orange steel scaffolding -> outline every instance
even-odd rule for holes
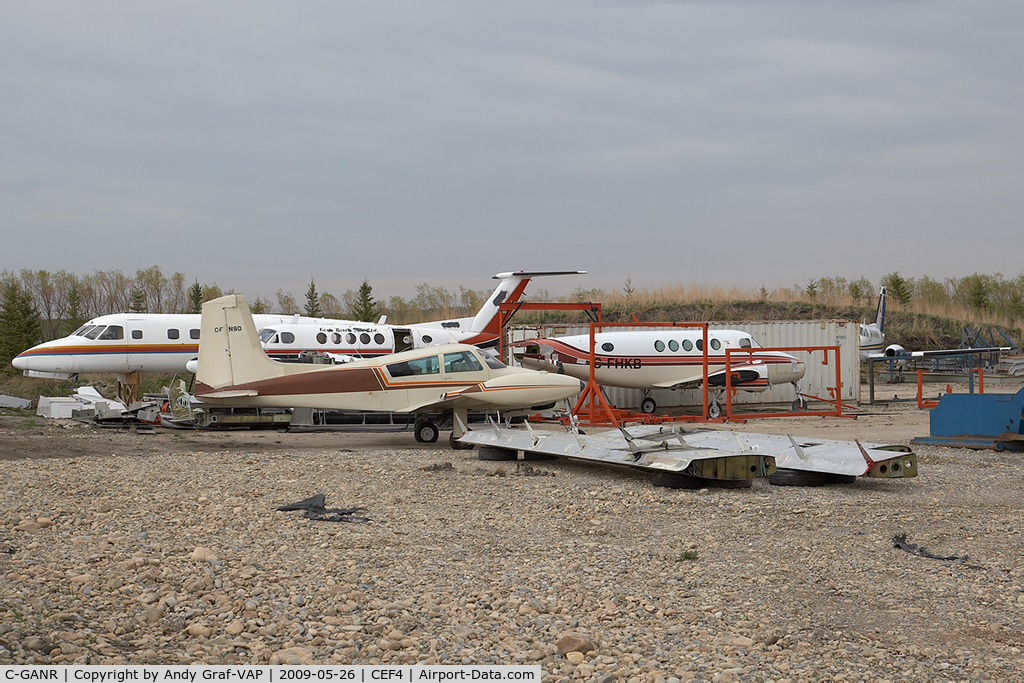
[[[939,402],[938,400],[925,400],[923,397],[923,377],[926,371],[918,368],[917,373],[917,404],[920,409],[928,409],[935,408]],[[978,393],[984,394],[984,367],[978,367],[976,368],[970,368],[968,372],[978,372],[978,385],[979,383]],[[946,393],[953,393],[951,385],[947,384],[946,389]]]
[[[726,375],[725,392],[726,408],[724,422],[734,419],[732,399],[736,389],[732,385],[732,355],[737,354],[746,354],[751,356],[756,353],[766,351],[778,351],[782,352],[801,351],[812,353],[816,351],[823,351],[823,365],[829,365],[829,352],[834,350],[835,358],[834,362],[835,370],[835,386],[827,389],[833,394],[833,398],[827,399],[801,394],[800,395],[827,403],[835,403],[835,409],[824,411],[800,411],[800,416],[819,416],[856,417],[843,415],[842,410],[841,390],[842,386],[841,376],[840,347],[836,346],[808,346],[770,347],[730,349],[725,349],[725,371]],[[794,412],[781,412],[777,413],[760,413],[740,414],[736,417],[792,417]],[[724,421],[720,417],[718,421]]]
[[[519,310],[542,310],[546,311],[557,310],[584,310],[592,320],[596,317],[597,323],[601,322],[602,305],[598,303],[587,302],[573,303],[545,302],[514,302],[498,304],[500,320],[499,345],[499,357],[504,360],[505,327]]]

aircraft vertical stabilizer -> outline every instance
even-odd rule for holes
[[[238,295],[228,295],[203,304],[202,311],[198,364],[196,375],[197,381],[214,388],[239,385],[286,374],[280,364],[267,357],[261,346],[257,331],[245,297]]]

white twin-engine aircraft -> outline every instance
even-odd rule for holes
[[[532,277],[583,273],[587,271],[520,271],[499,273],[493,277],[502,280],[475,317],[436,321],[403,326],[386,324],[384,317],[377,323],[277,315],[253,315],[267,354],[279,359],[296,359],[301,352],[319,351],[341,360],[372,357],[433,345],[457,342],[486,347],[496,345],[500,331],[499,303],[518,301]],[[200,332],[200,314],[129,314],[106,315],[94,318],[69,336],[38,345],[17,356],[11,363],[31,376],[64,377],[79,373],[184,373],[190,361],[197,357]]]
[[[602,385],[649,390],[658,389],[696,388],[703,382],[703,330],[695,328],[662,328],[655,330],[627,330],[595,333],[595,381]],[[718,417],[726,380],[724,362],[726,349],[755,349],[749,353],[732,354],[730,358],[731,384],[739,390],[760,392],[775,384],[796,383],[805,375],[805,364],[795,357],[782,352],[763,350],[750,334],[739,330],[714,330],[708,332],[708,385],[717,389],[709,409],[709,417]],[[526,340],[513,344],[527,349],[521,363],[524,367],[562,373],[584,380],[589,379],[590,338],[590,334]],[[658,405],[646,394],[640,405],[642,412],[653,413]],[[542,354],[541,346],[549,350]]]

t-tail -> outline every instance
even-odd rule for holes
[[[501,323],[498,306],[503,302],[517,302],[524,292],[529,281],[535,277],[562,275],[585,275],[587,271],[515,271],[495,274],[494,279],[501,279],[500,283],[481,308],[471,323],[470,330],[475,335],[483,334],[491,336],[496,339],[500,334]]]
[[[240,295],[228,295],[202,304],[201,328],[196,375],[196,381],[212,388],[243,385],[247,383],[288,374],[285,365],[269,358],[261,346],[256,327],[246,299]]]

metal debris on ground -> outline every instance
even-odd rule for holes
[[[907,533],[895,534],[893,537],[893,547],[912,554],[926,558],[947,561],[952,561],[956,560],[963,561],[967,559],[967,555],[960,556],[956,555],[945,556],[935,555],[922,546],[911,543],[907,541]]]
[[[287,511],[304,510],[306,518],[317,521],[363,523],[370,521],[368,517],[356,516],[356,512],[366,511],[366,508],[359,507],[332,509],[325,508],[325,494],[318,494],[291,504],[278,507],[275,511]]]

